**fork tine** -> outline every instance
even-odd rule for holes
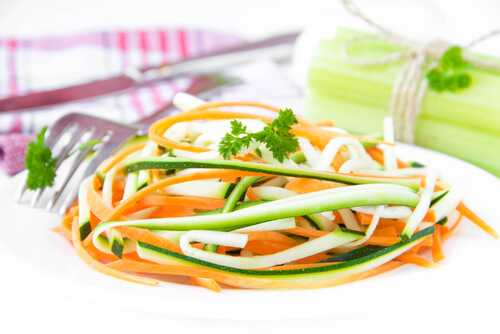
[[[82,175],[78,178],[77,184],[79,184],[86,178],[94,173],[96,169],[105,159],[109,157],[114,150],[119,146],[112,144],[112,140],[113,134],[111,134],[107,141],[103,143],[96,155],[89,164],[86,168]],[[73,202],[76,197],[78,189],[75,186],[66,197],[66,200],[62,203],[57,211],[58,215],[64,215],[69,207]]]
[[[46,211],[51,211],[64,191],[69,181],[73,176],[83,161],[87,156],[90,152],[92,148],[88,147],[83,150],[79,151],[75,159],[72,163],[62,182],[56,190],[55,190],[53,195],[49,201],[46,207]],[[99,139],[103,136],[96,136],[96,129],[92,127],[88,133],[88,138],[95,138]]]
[[[48,130],[48,133],[45,139],[45,144],[52,150],[59,141],[67,132],[71,130],[73,124],[67,124],[63,118],[59,121],[53,127]],[[27,189],[27,178],[28,174],[26,173],[21,182],[15,196],[15,201],[19,203]],[[35,200],[39,198],[41,194],[37,192],[34,196]],[[33,206],[34,200],[31,201],[31,206]],[[59,160],[55,164],[60,164]]]
[[[77,124],[70,124],[60,136],[62,138],[66,133],[71,132],[70,136],[68,143],[64,145],[60,152],[56,155],[56,163],[55,168],[56,172],[62,163],[68,156],[70,152],[75,146],[81,138],[85,131],[85,130],[80,128]],[[46,188],[43,188],[36,191],[31,200],[30,205],[32,207],[36,207],[41,196],[44,192]]]

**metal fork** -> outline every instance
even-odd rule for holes
[[[29,203],[31,207],[41,208],[45,206],[46,210],[63,215],[76,197],[78,186],[85,177],[95,172],[96,168],[122,144],[127,140],[137,135],[144,134],[146,129],[157,120],[174,111],[173,104],[169,103],[148,117],[135,124],[128,125],[93,116],[77,113],[70,113],[60,118],[50,127],[45,141],[47,146],[52,150],[56,150],[56,171],[60,173],[60,168],[64,161],[72,160],[67,172],[63,175],[58,175],[56,184],[50,189],[51,193],[45,204],[42,199],[49,189],[45,188],[34,192]],[[207,96],[216,94],[221,88],[239,83],[239,79],[220,75],[203,75],[195,78],[192,85],[185,92],[192,94],[201,94]],[[16,196],[16,200],[19,204],[27,192],[25,175]],[[89,139],[94,139],[100,142],[96,147],[87,147],[78,150],[79,143],[84,142]],[[83,172],[77,173],[93,149],[95,152]],[[61,147],[57,152],[57,146]]]

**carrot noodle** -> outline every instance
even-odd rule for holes
[[[263,195],[266,191],[284,194],[295,193],[304,198],[314,198],[319,191],[333,192],[346,190],[352,185],[311,178],[277,176],[264,173],[227,169],[192,169],[187,174],[157,169],[146,169],[146,177],[135,187],[125,169],[127,161],[148,151],[151,157],[157,157],[170,149],[185,151],[192,155],[215,149],[212,142],[202,147],[192,133],[181,141],[174,140],[165,132],[178,123],[241,119],[257,120],[269,125],[280,108],[257,102],[242,101],[238,102],[211,102],[155,122],[149,129],[147,141],[122,148],[102,163],[96,174],[92,176],[84,193],[85,206],[73,205],[53,230],[71,242],[78,256],[90,267],[103,274],[131,282],[152,285],[165,281],[195,285],[219,293],[224,287],[249,288],[316,288],[347,283],[387,272],[406,264],[429,268],[444,258],[443,246],[466,218],[491,236],[498,238],[496,231],[463,203],[445,213],[449,217],[459,216],[455,222],[443,225],[437,224],[437,212],[426,206],[420,213],[423,218],[415,233],[429,226],[426,233],[413,244],[404,243],[406,220],[393,218],[389,215],[380,217],[376,205],[363,211],[347,207],[359,224],[358,232],[348,231],[349,221],[344,221],[338,211],[322,212],[313,211],[314,215],[294,216],[293,212],[283,220],[274,218],[267,222],[261,217],[245,229],[233,230],[225,225],[216,225],[209,239],[189,239],[189,248],[217,257],[237,259],[261,257],[265,258],[293,254],[309,246],[328,240],[341,229],[361,242],[344,244],[328,249],[319,249],[289,261],[252,269],[260,275],[250,277],[235,271],[223,270],[224,266],[209,266],[194,255],[188,262],[185,241],[191,233],[204,233],[209,231],[172,231],[156,225],[127,223],[119,221],[160,219],[180,221],[196,220],[203,215],[223,214],[214,217],[238,217],[237,212],[245,206],[250,208],[247,212],[259,211],[258,206],[270,199]],[[304,273],[349,260],[328,261],[331,257],[357,251],[359,247],[372,248],[398,247],[402,244],[408,246],[385,262],[365,271],[329,279],[290,279],[272,280],[259,271],[272,271],[273,277],[289,270]],[[289,129],[292,135],[305,138],[310,142],[305,162],[287,160],[282,164],[315,169],[312,161],[334,138],[346,136],[359,140],[363,138],[322,128],[335,126],[335,121],[324,121],[313,124],[299,117],[298,122]],[[371,140],[374,144],[361,155],[341,147],[331,159],[329,170],[336,172],[347,161],[367,156],[384,167],[384,151],[377,145],[385,142]],[[201,180],[212,180],[234,184],[214,193],[193,191],[176,193],[168,187],[175,185],[181,189],[183,184]],[[234,155],[233,161],[267,163],[258,151],[249,149]],[[145,256],[144,244],[163,249],[173,259],[161,261]],[[384,183],[384,179],[416,179],[424,188],[427,176],[377,176],[377,182]],[[353,170],[348,176],[370,176],[370,170]],[[259,180],[250,185],[239,181],[248,176],[260,176]],[[438,179],[434,191],[447,190],[450,186]],[[213,244],[219,234],[229,239],[230,243]],[[397,169],[408,168],[408,163],[397,159]],[[301,202],[285,196],[284,200],[300,207]],[[267,112],[266,116],[256,113],[252,108]],[[80,232],[85,231],[85,239],[80,241]],[[113,177],[105,178],[111,170]],[[256,192],[260,185],[263,192]]]
[[[467,218],[476,225],[484,231],[489,234],[493,237],[497,239],[498,239],[498,233],[490,226],[483,220],[466,206],[462,201],[458,206],[457,209],[463,216]]]
[[[435,231],[433,234],[432,255],[433,260],[434,262],[438,262],[444,259],[444,255],[442,247],[442,226],[440,225],[435,225]]]

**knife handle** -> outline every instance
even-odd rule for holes
[[[300,32],[293,32],[255,41],[241,44],[213,52],[183,60],[174,63],[145,67],[135,71],[127,73],[140,83],[192,74],[201,74],[212,73],[233,66],[260,59],[283,60],[291,57],[294,44]]]

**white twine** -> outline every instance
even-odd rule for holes
[[[421,111],[423,101],[429,84],[425,78],[425,69],[436,65],[438,60],[451,44],[445,41],[437,39],[424,44],[410,40],[382,26],[367,16],[350,0],[342,0],[342,4],[348,12],[376,30],[380,39],[403,48],[403,50],[390,53],[379,58],[373,59],[357,59],[351,55],[351,47],[361,41],[374,39],[366,37],[356,37],[345,43],[342,50],[344,59],[351,64],[358,66],[376,66],[392,64],[402,61],[406,61],[401,72],[394,81],[389,104],[389,113],[393,120],[396,140],[412,144],[414,143],[416,119]],[[486,69],[500,71],[500,64],[496,61],[485,59],[480,59],[467,52],[463,52],[464,59],[475,66]],[[482,35],[465,45],[464,48],[469,49],[484,41],[500,34],[500,28]]]

